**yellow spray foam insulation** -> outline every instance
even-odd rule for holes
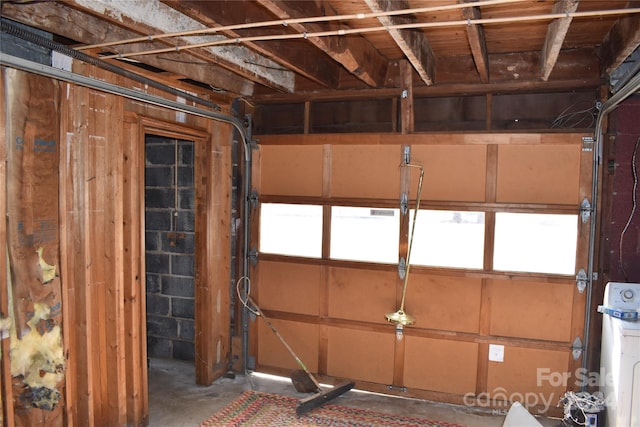
[[[49,320],[50,309],[48,305],[41,303],[34,303],[34,313],[28,324],[30,331],[23,335],[22,339],[18,339],[15,327],[12,327],[10,352],[12,377],[23,376],[25,384],[32,388],[44,387],[55,390],[57,384],[64,379],[64,356],[60,325],[55,325],[41,335],[36,326],[41,321]]]
[[[38,255],[38,269],[42,276],[42,283],[45,284],[51,281],[55,278],[56,272],[56,265],[51,265],[46,262],[43,257],[43,248],[39,247],[36,251]]]

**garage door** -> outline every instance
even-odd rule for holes
[[[587,267],[589,221],[583,222],[579,209],[591,191],[591,152],[583,147],[582,135],[574,134],[469,134],[457,135],[333,135],[263,136],[255,158],[254,186],[259,194],[252,244],[260,253],[252,274],[252,295],[311,371],[327,381],[341,377],[355,380],[359,389],[500,409],[516,399],[539,413],[554,408],[566,390],[579,388],[581,353],[572,351],[583,342],[585,295],[577,285],[576,274]],[[267,326],[253,321],[250,352],[259,371],[284,374],[298,367]],[[400,308],[409,245],[411,245],[405,311],[415,318],[415,324],[401,328],[387,321],[385,315]],[[420,168],[425,171],[419,209],[415,215]]]

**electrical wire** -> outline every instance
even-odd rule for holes
[[[601,413],[606,406],[604,398],[599,391],[593,394],[585,392],[566,392],[560,402],[564,405],[564,417],[562,421],[564,426],[568,425],[564,421],[569,421],[571,425],[586,426],[587,418],[586,414]],[[573,411],[578,417],[574,417]],[[579,414],[583,415],[581,420]]]
[[[246,309],[256,316],[259,316],[259,312],[249,305],[249,296],[250,292],[251,282],[250,278],[246,276],[241,276],[238,280],[236,284],[236,292],[239,300]],[[246,291],[245,293],[247,297],[243,299],[242,295],[240,291],[240,284],[243,280],[247,282]]]
[[[626,9],[619,9],[592,11],[555,13],[527,16],[520,16],[442,21],[417,22],[359,28],[347,28],[334,30],[280,34],[269,34],[229,38],[213,41],[181,45],[176,45],[171,47],[116,54],[102,57],[105,59],[120,59],[129,57],[182,51],[199,48],[232,45],[237,45],[248,42],[304,39],[334,36],[344,36],[358,34],[364,34],[394,30],[415,30],[419,29],[479,25],[502,24],[506,23],[513,24],[521,22],[544,21],[568,17],[576,18],[613,16],[620,15],[630,15],[640,13],[640,8],[628,8]],[[103,47],[107,44],[104,43],[100,45],[82,46],[75,49],[83,49]],[[110,45],[117,44],[122,44],[130,40],[116,42],[110,42]],[[136,39],[136,41],[147,41],[152,36],[148,36],[143,40]]]
[[[589,120],[589,124],[582,127],[590,128],[594,126],[599,104],[596,103],[589,108],[584,109],[572,112],[569,111],[580,104],[576,103],[573,103],[562,111],[553,121],[551,127],[554,128],[575,128],[587,120]]]
[[[640,145],[640,136],[636,141],[635,147],[633,152],[632,161],[632,172],[634,183],[632,193],[632,209],[630,213],[629,217],[622,231],[620,236],[619,249],[619,266],[623,274],[625,281],[628,281],[628,277],[623,261],[623,246],[624,238],[629,227],[635,214],[637,206],[637,199],[638,177],[636,165],[636,161],[638,149]]]

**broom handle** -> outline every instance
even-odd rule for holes
[[[260,308],[251,297],[247,294],[247,299],[254,307],[259,316],[261,317],[274,333],[298,364],[304,371],[313,382],[317,388],[317,389],[321,389],[320,385],[302,361],[296,354],[282,336],[276,329],[269,319],[265,316]]]

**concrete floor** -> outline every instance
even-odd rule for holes
[[[190,427],[197,426],[246,390],[253,390],[301,398],[309,395],[296,392],[289,378],[267,378],[255,375],[236,375],[235,379],[221,378],[208,387],[195,385],[193,364],[180,361],[161,359],[151,359],[149,370],[149,387],[150,427]],[[420,417],[473,427],[502,427],[504,416],[492,414],[490,410],[483,410],[461,406],[430,402],[421,400],[384,396],[352,390],[335,399],[332,403],[382,412]],[[559,419],[539,418],[544,427],[558,427],[563,424]]]

